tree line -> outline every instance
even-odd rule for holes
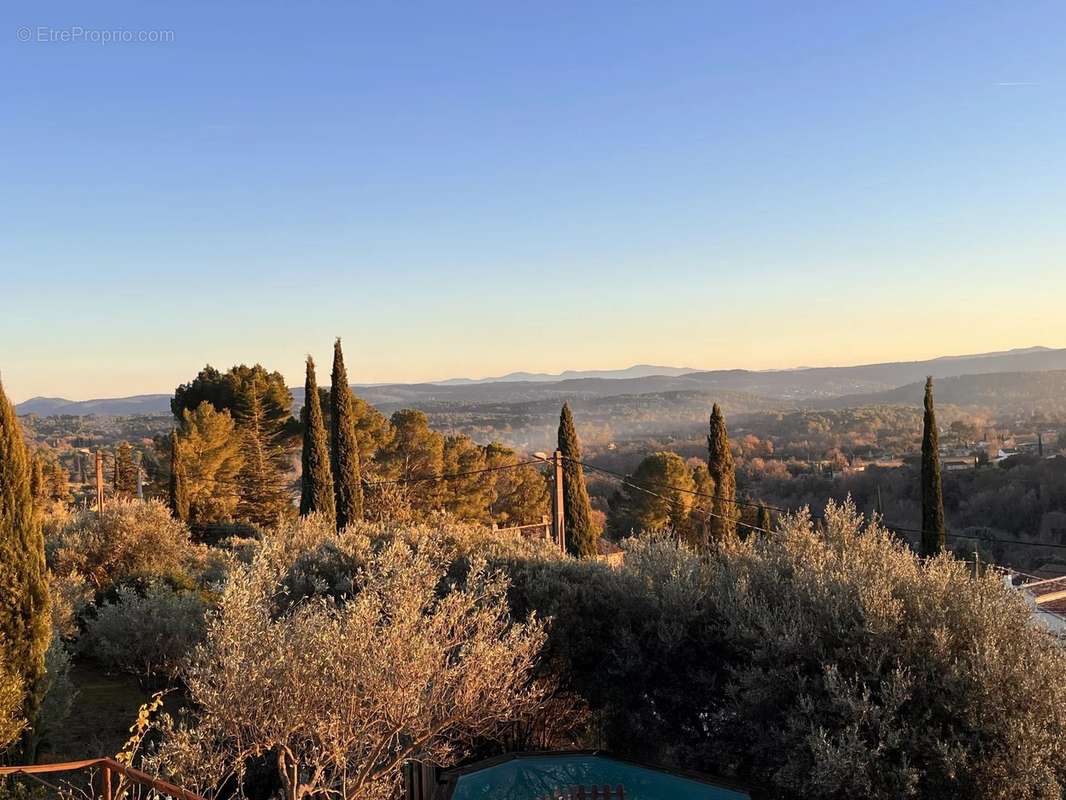
[[[319,387],[313,358],[306,360],[304,402],[297,418],[292,415],[292,397],[281,375],[258,366],[237,366],[224,373],[208,365],[194,380],[177,388],[171,405],[178,427],[158,445],[166,457],[158,479],[176,516],[198,527],[233,520],[265,527],[294,514],[325,514],[339,526],[401,514],[421,518],[439,511],[464,520],[509,525],[538,522],[548,510],[546,477],[535,467],[486,474],[476,479],[449,481],[415,481],[426,476],[474,472],[516,462],[520,454],[498,442],[480,445],[464,435],[447,435],[431,428],[424,412],[406,409],[385,417],[350,389],[340,340],[335,341],[330,387]]]

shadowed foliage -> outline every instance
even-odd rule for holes
[[[733,455],[731,451],[725,421],[719,406],[716,402],[713,406],[709,424],[708,447],[708,469],[714,482],[715,490],[709,529],[712,541],[722,542],[736,537],[736,522],[737,518],[735,464]]]
[[[924,418],[921,465],[922,539],[922,554],[928,556],[938,555],[944,549],[945,537],[945,522],[939,456],[939,440],[933,398],[933,380],[930,376],[926,382],[924,404]]]
[[[363,517],[363,499],[359,445],[356,430],[353,395],[349,385],[339,337],[335,342],[330,394],[331,464],[334,486],[336,514],[336,524],[339,530],[351,523],[361,521]]]
[[[591,518],[591,508],[581,461],[581,447],[569,405],[565,402],[561,410],[558,434],[558,447],[564,456],[563,475],[564,512],[567,550],[572,554],[581,557],[592,557],[596,555],[598,532],[593,529]]]
[[[45,668],[45,655],[51,637],[49,603],[43,533],[33,508],[30,460],[14,409],[0,385],[0,645],[3,649],[0,661],[8,673],[15,676],[23,688],[23,716],[32,723],[41,699],[41,691]]]
[[[314,512],[323,515],[331,520],[335,520],[335,503],[328,443],[316,381],[314,361],[309,355],[306,362],[305,403],[302,411],[303,433],[300,513],[303,517]]]

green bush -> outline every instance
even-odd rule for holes
[[[42,684],[42,699],[28,739],[26,750],[32,762],[42,743],[50,740],[60,730],[70,714],[77,696],[77,692],[70,677],[71,656],[59,633],[56,629],[45,657],[45,674]]]
[[[1066,655],[1060,642],[1033,621],[1029,608],[995,573],[972,579],[968,565],[946,556],[924,562],[878,526],[865,527],[852,505],[830,505],[818,534],[807,517],[787,518],[779,536],[753,540],[717,559],[711,572],[709,612],[728,664],[715,745],[701,756],[719,764],[723,759],[773,783],[787,797],[943,798],[1059,798],[1066,787],[1066,682]]]
[[[777,536],[749,538],[705,557],[656,536],[628,541],[625,567],[615,572],[597,564],[550,561],[515,563],[510,594],[516,614],[531,610],[550,620],[546,656],[600,715],[610,749],[704,771],[731,774],[767,787],[779,798],[1059,798],[1066,787],[1066,657],[1060,641],[1033,623],[1029,608],[993,573],[973,580],[966,564],[945,556],[925,563],[876,525],[865,525],[852,506],[831,506],[817,531],[806,516],[785,519]]]
[[[121,586],[115,592],[115,599],[100,606],[95,615],[86,621],[85,632],[80,643],[82,650],[107,668],[127,672],[147,679],[159,676],[174,677],[183,661],[203,638],[207,605],[198,592],[178,589],[164,582],[150,582],[142,592],[133,586]]]
[[[76,572],[83,576],[97,592],[104,591],[124,578],[131,576],[163,576],[187,573],[203,555],[203,549],[192,546],[187,526],[172,517],[166,506],[159,502],[115,499],[106,506],[102,517],[88,510],[76,514],[65,524],[52,527],[46,540],[46,554],[49,567],[54,574],[64,576]]]

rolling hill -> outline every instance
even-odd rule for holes
[[[1066,369],[1066,349],[1036,347],[992,353],[944,357],[922,361],[894,362],[843,367],[802,368],[770,371],[735,370],[691,371],[687,369],[641,365],[624,370],[565,373],[563,378],[517,373],[494,380],[478,381],[463,379],[434,383],[355,386],[360,395],[386,412],[402,407],[428,408],[446,406],[454,412],[459,406],[482,406],[486,404],[518,404],[563,400],[584,401],[623,396],[633,397],[648,394],[684,396],[689,393],[735,392],[785,404],[838,403],[892,402],[891,397],[910,398],[911,385],[930,375],[938,379],[996,374],[1027,374]],[[82,401],[37,397],[16,405],[18,414],[124,415],[169,413],[169,393]],[[292,390],[296,406],[302,405],[302,386]],[[1006,378],[1003,387],[1018,380]],[[956,402],[938,394],[942,402]]]
[[[936,403],[987,409],[999,414],[1010,413],[1026,416],[1036,411],[1054,415],[1066,415],[1066,369],[1038,372],[1009,372],[988,374],[951,376],[937,380],[935,386]],[[916,381],[887,391],[843,396],[814,405],[826,408],[847,408],[876,405],[922,406],[924,394],[924,381]]]

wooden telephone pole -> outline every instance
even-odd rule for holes
[[[137,451],[134,456],[134,467],[136,471],[136,493],[138,500],[144,500],[142,462],[142,455],[140,451]]]
[[[102,516],[104,505],[104,485],[103,456],[102,451],[97,450],[95,456],[95,479],[97,499],[97,505],[98,515]]]
[[[555,541],[561,552],[565,553],[566,549],[564,503],[563,480],[563,454],[557,448],[552,455],[552,459],[554,476],[552,492],[552,528]]]

